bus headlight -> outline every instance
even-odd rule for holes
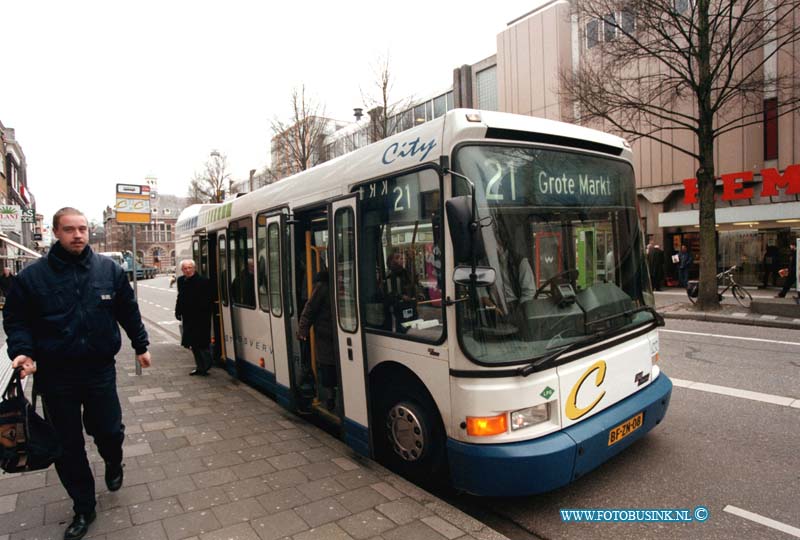
[[[511,427],[512,431],[531,426],[547,421],[549,418],[549,403],[544,403],[539,405],[515,411],[511,413]]]

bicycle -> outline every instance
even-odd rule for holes
[[[724,293],[730,289],[733,296],[739,305],[745,308],[749,308],[752,301],[752,296],[745,288],[736,282],[733,273],[737,268],[735,265],[730,268],[716,275],[717,283],[718,297],[721,302]],[[697,300],[699,289],[699,282],[694,280],[688,282],[687,289],[687,295],[691,303],[695,304]],[[724,285],[722,290],[718,289]]]

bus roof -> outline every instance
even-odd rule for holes
[[[515,140],[562,146],[573,146],[587,150],[601,151],[630,158],[629,146],[623,139],[597,130],[557,121],[515,114],[464,109],[455,109],[438,118],[268,185],[232,200],[217,204],[190,206],[181,213],[176,228],[179,234],[186,234],[203,227],[216,228],[225,225],[231,216],[240,216],[288,204],[297,207],[349,193],[353,185],[404,171],[423,163],[438,164],[442,155],[449,155],[455,144],[468,140]]]

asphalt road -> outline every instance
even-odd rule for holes
[[[512,538],[618,538],[622,539],[691,537],[704,538],[800,538],[800,409],[796,400],[800,399],[800,336],[796,331],[690,321],[670,320],[661,332],[660,359],[662,370],[676,382],[667,418],[652,433],[615,458],[570,486],[544,495],[520,498],[478,498],[444,493],[439,495]],[[623,509],[692,508],[706,506],[710,517],[703,523],[608,523],[588,524],[562,523],[559,509]],[[169,288],[167,277],[139,282],[140,309],[145,317],[174,335],[179,331],[173,315],[176,291]],[[657,294],[659,306],[672,301],[685,301],[678,291]]]

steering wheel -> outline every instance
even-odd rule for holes
[[[570,280],[577,279],[578,275],[578,269],[572,268],[559,273],[552,276],[543,283],[536,291],[533,298],[535,299],[549,287],[551,287],[559,278],[566,277]],[[552,294],[551,290],[548,294]]]

